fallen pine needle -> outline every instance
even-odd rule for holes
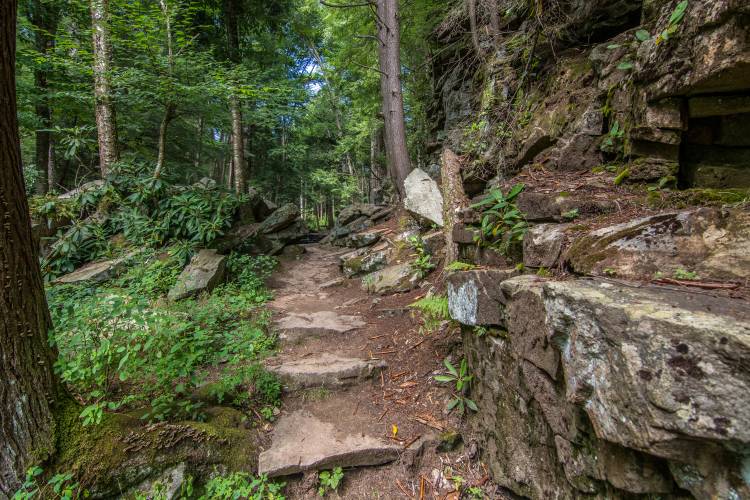
[[[403,494],[409,498],[411,498],[411,496],[404,487],[398,479],[396,479],[396,483],[398,487],[402,492]]]
[[[382,420],[389,411],[390,409],[390,407],[387,407],[383,412],[378,419],[378,422],[382,421]]]
[[[422,435],[417,435],[403,446],[404,449],[407,449],[418,440],[421,436]]]

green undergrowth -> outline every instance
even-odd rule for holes
[[[261,358],[274,348],[274,339],[269,330],[270,315],[264,304],[271,296],[264,283],[276,263],[271,258],[233,255],[228,259],[228,272],[231,279],[208,295],[177,302],[169,302],[162,297],[175,282],[184,262],[179,252],[168,251],[158,255],[153,252],[145,252],[122,277],[102,285],[67,285],[49,286],[47,294],[54,326],[50,339],[60,353],[55,368],[68,388],[83,405],[79,417],[84,425],[101,424],[107,412],[139,411],[143,421],[156,421],[182,419],[204,421],[205,400],[195,395],[207,387],[214,400],[244,408],[277,404],[280,396],[280,384],[258,364]]]

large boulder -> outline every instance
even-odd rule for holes
[[[340,257],[340,266],[345,276],[349,278],[359,275],[372,273],[383,269],[387,264],[389,260],[391,252],[390,246],[386,244],[382,244],[369,249],[362,249],[348,253]]]
[[[264,234],[275,233],[290,226],[299,218],[300,214],[299,209],[295,203],[289,203],[280,207],[267,217],[260,225],[259,232]]]
[[[417,287],[420,281],[419,272],[415,269],[411,263],[403,263],[390,266],[376,272],[366,275],[363,279],[363,285],[368,292],[383,295],[409,291]]]
[[[520,276],[501,282],[496,302],[501,311],[501,333],[479,337],[468,331],[464,336],[464,348],[476,381],[472,395],[479,407],[479,417],[471,422],[484,440],[485,457],[497,484],[528,498],[579,498],[585,494],[603,498],[619,498],[631,495],[671,495],[687,489],[697,498],[745,498],[750,489],[742,477],[743,451],[750,440],[750,407],[747,396],[750,385],[750,309],[744,301],[670,290],[642,288],[587,280],[555,282],[532,276]]]
[[[337,218],[337,225],[344,226],[358,218],[364,216],[368,218],[372,218],[387,207],[380,205],[359,203],[348,206],[340,211]]]
[[[572,269],[581,274],[606,274],[624,277],[652,278],[658,272],[670,278],[678,269],[697,273],[699,277],[706,279],[731,280],[744,280],[750,277],[750,211],[743,209],[700,208],[676,212],[663,213],[592,231],[574,242],[566,258]]]
[[[566,231],[570,228],[570,225],[564,224],[540,224],[530,228],[524,236],[523,247],[523,262],[526,267],[543,268],[551,268],[559,263],[559,259],[561,255],[563,247],[567,239]]]
[[[405,208],[411,213],[419,218],[426,220],[441,227],[443,226],[443,198],[438,184],[429,175],[419,168],[415,168],[404,181],[406,196],[404,203]]]
[[[212,290],[224,280],[226,267],[226,256],[218,254],[215,250],[207,249],[202,249],[192,259],[190,263],[182,272],[178,278],[177,282],[168,293],[169,300],[180,300],[200,294],[202,292],[209,292]]]
[[[246,200],[238,207],[236,219],[238,224],[243,225],[262,221],[272,214],[278,207],[272,202],[263,197],[258,190],[254,188],[250,188]]]
[[[462,272],[451,273],[447,278],[448,305],[451,318],[463,324],[471,326],[482,325],[486,326],[503,324],[502,309],[502,294],[500,290],[500,283],[520,273],[514,269],[490,269],[488,270],[474,270]]]

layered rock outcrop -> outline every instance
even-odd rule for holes
[[[750,383],[750,308],[745,302],[661,289],[648,289],[589,280],[561,282],[548,281],[532,276],[521,276],[501,282],[499,294],[492,294],[498,304],[500,328],[491,336],[464,335],[465,349],[477,381],[474,395],[480,409],[473,423],[486,436],[485,450],[495,481],[517,494],[533,498],[577,498],[587,493],[609,498],[623,498],[633,493],[681,497],[686,491],[698,498],[745,498],[750,490],[744,475],[750,413],[746,396]],[[452,280],[481,288],[477,274],[469,272]]]

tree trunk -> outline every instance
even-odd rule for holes
[[[470,23],[470,28],[473,46],[476,53],[479,58],[483,58],[483,53],[480,45],[479,38],[477,23],[476,0],[466,0],[466,4]]]
[[[245,159],[241,99],[234,93],[229,97],[232,124],[233,146],[232,153],[234,177],[234,187],[237,194],[246,192]],[[239,28],[238,19],[240,14],[238,0],[224,0],[223,7],[223,12],[228,44],[228,59],[236,65],[241,62]]]
[[[386,154],[388,162],[388,170],[400,199],[404,198],[404,182],[411,169],[406,140],[403,98],[401,82],[400,41],[400,32],[398,8],[398,0],[377,0],[379,52],[379,60],[382,107],[385,124],[385,132]]]
[[[48,191],[54,191],[58,183],[58,174],[56,166],[55,153],[55,138],[51,133],[49,137],[48,148],[47,178],[48,180]]]
[[[242,118],[241,102],[235,95],[230,98],[233,138],[232,143],[232,152],[234,175],[234,188],[237,193],[244,193],[246,189],[244,166],[245,166],[244,149]]]
[[[489,9],[490,19],[490,25],[491,33],[490,33],[493,38],[493,45],[497,42],[497,38],[500,34],[500,19],[498,9],[498,0],[487,0],[487,8]]]
[[[35,133],[35,164],[39,174],[35,190],[37,194],[46,194],[49,190],[52,183],[48,172],[51,134],[49,130],[52,126],[52,113],[49,103],[48,73],[45,62],[45,67],[36,67],[34,71],[35,88],[37,95],[37,101],[35,107],[35,113],[40,127]],[[28,19],[34,27],[35,47],[41,58],[46,61],[47,55],[54,45],[54,38],[56,30],[58,14],[56,10],[46,2],[37,0],[29,3]]]
[[[461,162],[458,156],[450,149],[444,149],[442,157],[442,169],[441,173],[443,197],[443,212],[444,224],[443,228],[446,244],[446,264],[450,264],[458,259],[458,247],[453,238],[453,228],[457,222],[458,218],[458,213],[469,205],[469,201],[464,191],[461,173]]]
[[[376,204],[384,202],[383,194],[382,190],[385,178],[388,174],[381,160],[383,149],[383,128],[380,124],[371,131],[370,157],[369,190],[369,201]]]
[[[117,147],[117,133],[115,113],[110,76],[111,49],[109,36],[109,0],[90,0],[90,6],[92,21],[93,51],[94,59],[93,69],[95,82],[94,93],[96,104],[96,119],[98,136],[100,167],[102,178],[108,175],[113,164],[117,162],[119,158]]]
[[[166,106],[163,118],[160,125],[158,143],[158,149],[157,164],[154,173],[154,177],[160,177],[165,161],[166,154],[167,136],[168,127],[174,116],[175,109],[173,105],[170,103]]]
[[[166,41],[168,69],[169,87],[164,115],[160,125],[158,145],[157,165],[153,176],[158,178],[160,176],[164,166],[166,155],[167,133],[169,125],[176,113],[176,106],[172,99],[171,93],[172,89],[172,81],[174,74],[174,68],[175,64],[173,46],[173,38],[171,28],[171,14],[166,0],[159,0],[159,5],[165,20]]]
[[[0,2],[0,219],[0,318],[0,441],[0,497],[10,497],[22,482],[26,468],[35,460],[42,460],[55,450],[53,417],[53,404],[65,393],[53,371],[56,354],[48,343],[47,333],[50,323],[38,260],[38,251],[32,236],[22,171],[15,94],[16,1]]]

